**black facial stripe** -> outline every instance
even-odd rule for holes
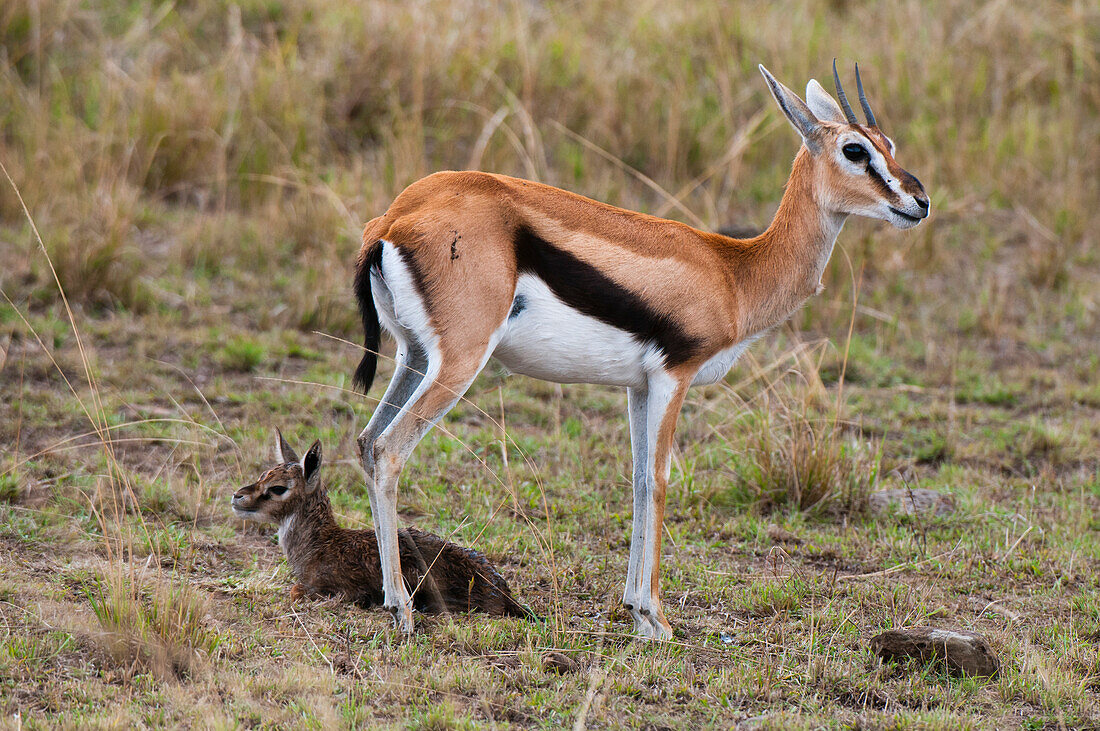
[[[903,188],[912,195],[917,195],[924,192],[923,186],[918,179],[907,171],[902,170],[899,176],[900,181]]]
[[[532,273],[544,281],[559,299],[580,312],[633,335],[640,341],[657,345],[663,351],[667,366],[676,366],[689,360],[703,343],[687,334],[673,318],[655,310],[636,294],[608,277],[596,268],[541,238],[528,227],[520,227],[515,234],[514,242],[519,273]]]
[[[867,171],[872,181],[886,199],[895,201],[899,199],[896,193],[890,187],[868,160]]]

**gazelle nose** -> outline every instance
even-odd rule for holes
[[[926,211],[929,209],[929,200],[915,197],[914,200],[918,207]]]

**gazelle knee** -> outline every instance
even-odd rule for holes
[[[385,482],[385,477],[399,475],[404,465],[404,460],[397,447],[387,440],[385,435],[381,435],[365,452],[366,457],[370,462],[379,482]]]
[[[359,448],[360,456],[364,469],[372,467],[375,461],[373,447],[375,439],[364,431],[357,438],[357,444]]]

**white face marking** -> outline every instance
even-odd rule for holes
[[[631,387],[642,387],[647,373],[661,367],[663,357],[657,347],[641,343],[631,334],[583,314],[562,302],[541,279],[526,273],[517,281],[516,296],[522,298],[525,307],[515,318],[509,317],[493,357],[511,372],[559,383],[590,383]]]

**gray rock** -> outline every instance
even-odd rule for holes
[[[955,498],[930,489],[918,488],[916,489],[896,489],[873,492],[868,498],[870,512],[876,516],[886,516],[891,514],[910,515],[916,514],[923,515],[945,516],[955,511]]]
[[[869,644],[873,652],[884,660],[898,660],[911,657],[926,663],[933,660],[944,662],[952,672],[973,676],[995,676],[999,671],[999,661],[986,639],[978,633],[961,630],[949,630],[932,627],[915,627],[885,631],[872,639]]]

